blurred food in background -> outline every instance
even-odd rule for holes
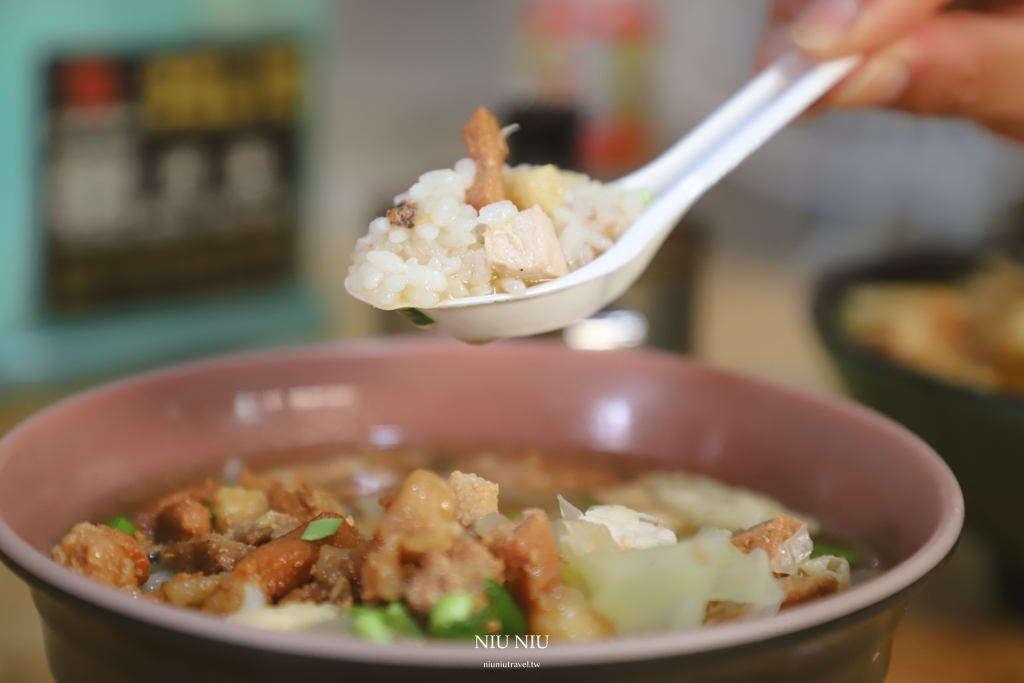
[[[1024,392],[1024,267],[1006,257],[992,257],[974,273],[955,282],[880,282],[858,285],[847,293],[842,309],[843,323],[848,334],[859,343],[918,370],[945,380],[983,391]]]
[[[999,576],[978,577],[1001,590],[1002,605],[1024,611],[1024,539],[1019,526],[1019,488],[1024,476],[1024,460],[1018,455],[1024,436],[1024,402],[1020,394],[1021,359],[1018,328],[1021,321],[1022,267],[1007,256],[994,259],[990,252],[932,250],[873,260],[832,271],[820,282],[815,296],[814,315],[817,329],[852,397],[900,422],[930,444],[950,466],[964,490],[967,526],[981,533],[992,550]]]

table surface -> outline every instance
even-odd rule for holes
[[[714,251],[701,275],[697,313],[696,354],[708,363],[818,391],[839,392],[839,385],[821,348],[817,345],[808,315],[811,278],[807,271],[790,262],[729,251]],[[1002,614],[994,604],[990,572],[983,545],[967,537],[951,564],[912,605],[907,618],[898,629],[888,683],[964,683],[973,681],[999,683],[1024,682],[1024,619]],[[0,683],[46,683],[52,681],[45,664],[40,627],[26,587],[0,565]],[[0,432],[45,398],[31,397],[0,408]]]

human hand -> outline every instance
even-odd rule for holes
[[[936,0],[773,0],[771,12],[771,25],[762,44],[762,62],[781,49],[782,42],[790,40],[810,56],[821,60],[861,53],[866,55],[866,62],[824,98],[823,103],[838,107],[887,106],[919,114],[971,117],[997,133],[1024,141],[1024,0],[983,0],[971,2]]]

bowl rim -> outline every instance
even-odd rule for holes
[[[896,282],[919,282],[924,283],[950,281],[966,275],[984,261],[985,254],[981,252],[945,249],[933,249],[889,256],[881,259],[865,260],[846,264],[826,273],[817,282],[814,288],[812,316],[818,334],[828,348],[855,359],[862,364],[898,376],[927,390],[942,392],[961,400],[981,403],[1024,419],[1024,394],[1015,394],[1003,391],[986,391],[964,384],[958,384],[927,373],[892,359],[882,353],[861,345],[843,331],[837,315],[843,298],[850,289],[861,284]]]
[[[545,667],[596,665],[693,655],[762,642],[837,622],[880,607],[910,589],[946,559],[957,543],[965,514],[961,490],[951,470],[926,443],[893,421],[848,400],[720,370],[669,353],[654,351],[577,352],[552,343],[519,341],[489,344],[490,352],[515,354],[590,353],[625,355],[658,363],[685,364],[698,372],[780,394],[784,400],[816,405],[904,443],[908,454],[926,461],[944,505],[933,533],[915,553],[876,578],[827,599],[792,608],[770,618],[720,625],[698,630],[619,638],[591,643],[561,644],[549,650],[501,650],[501,659],[514,662],[541,661]],[[459,643],[401,641],[375,646],[353,637],[304,633],[276,633],[229,623],[217,617],[140,600],[66,570],[20,537],[0,516],[0,558],[25,581],[46,592],[63,594],[118,616],[154,627],[214,642],[278,654],[369,665],[430,668],[480,668],[483,653]],[[406,353],[457,354],[470,347],[449,341],[368,339],[353,342],[329,343],[227,355],[177,365],[132,376],[69,396],[28,418],[0,439],[0,460],[11,442],[68,405],[171,376],[274,361],[382,357]]]

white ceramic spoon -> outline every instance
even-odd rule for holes
[[[554,280],[531,287],[521,295],[501,294],[450,300],[432,308],[403,310],[415,322],[468,342],[479,342],[538,334],[559,329],[595,313],[625,292],[639,277],[683,214],[707,191],[757,149],[820,98],[854,68],[860,59],[856,56],[819,64],[798,53],[790,53],[762,72],[709,117],[654,161],[618,181],[625,187],[650,190],[654,198],[642,215],[607,251],[587,265]]]

